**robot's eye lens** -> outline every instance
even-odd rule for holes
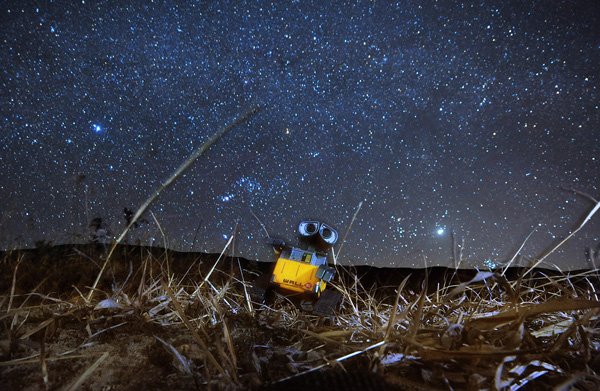
[[[338,236],[337,231],[336,231],[332,228],[324,224],[322,224],[319,232],[321,237],[323,241],[325,241],[327,245],[332,246],[337,242]]]
[[[316,221],[302,221],[299,225],[298,231],[301,236],[308,237],[312,236],[318,233],[320,227],[320,223]]]

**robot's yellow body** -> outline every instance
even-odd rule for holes
[[[284,249],[280,255],[275,265],[270,282],[282,290],[311,295],[318,298],[326,287],[327,282],[329,282],[335,273],[332,269],[328,267],[326,257],[315,252],[292,247]]]

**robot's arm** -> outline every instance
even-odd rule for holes
[[[278,253],[282,252],[284,249],[289,247],[283,239],[277,238],[267,238],[266,241],[267,244],[273,247],[274,250]]]

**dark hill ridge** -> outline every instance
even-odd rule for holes
[[[49,285],[43,289],[62,293],[73,290],[73,286],[91,286],[104,262],[108,249],[94,244],[75,244],[50,246],[46,245],[31,249],[0,252],[1,263],[0,268],[0,292],[8,291],[12,283],[12,271],[17,262],[20,262],[16,286],[24,291],[35,288],[40,283]],[[135,278],[136,271],[148,257],[161,262],[174,274],[182,276],[194,269],[193,275],[206,275],[218,260],[220,254],[179,252],[157,247],[125,245],[118,245],[112,255],[108,271],[103,274],[101,285],[106,286],[124,281],[131,272],[130,278]],[[435,289],[438,284],[444,284],[453,281],[458,283],[468,281],[476,275],[479,270],[471,269],[454,269],[446,267],[435,267],[415,269],[409,268],[383,268],[371,266],[359,266],[337,265],[338,276],[351,283],[356,277],[365,289],[378,288],[396,288],[406,276],[410,275],[408,286],[415,290],[419,290],[423,280],[427,275],[429,289]],[[216,279],[220,276],[240,276],[240,266],[244,272],[244,281],[251,281],[259,275],[270,273],[274,262],[263,262],[225,255],[218,261]],[[522,267],[510,267],[505,274],[507,280],[514,280],[526,270]],[[533,275],[556,276],[564,273],[553,269],[537,268]],[[569,275],[576,276],[587,270],[569,271]],[[572,282],[578,282],[576,277]]]

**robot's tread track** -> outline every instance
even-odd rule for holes
[[[313,313],[320,316],[330,316],[334,315],[334,311],[337,309],[342,297],[342,296],[339,292],[330,290],[325,290],[321,295],[315,304],[313,308]]]

